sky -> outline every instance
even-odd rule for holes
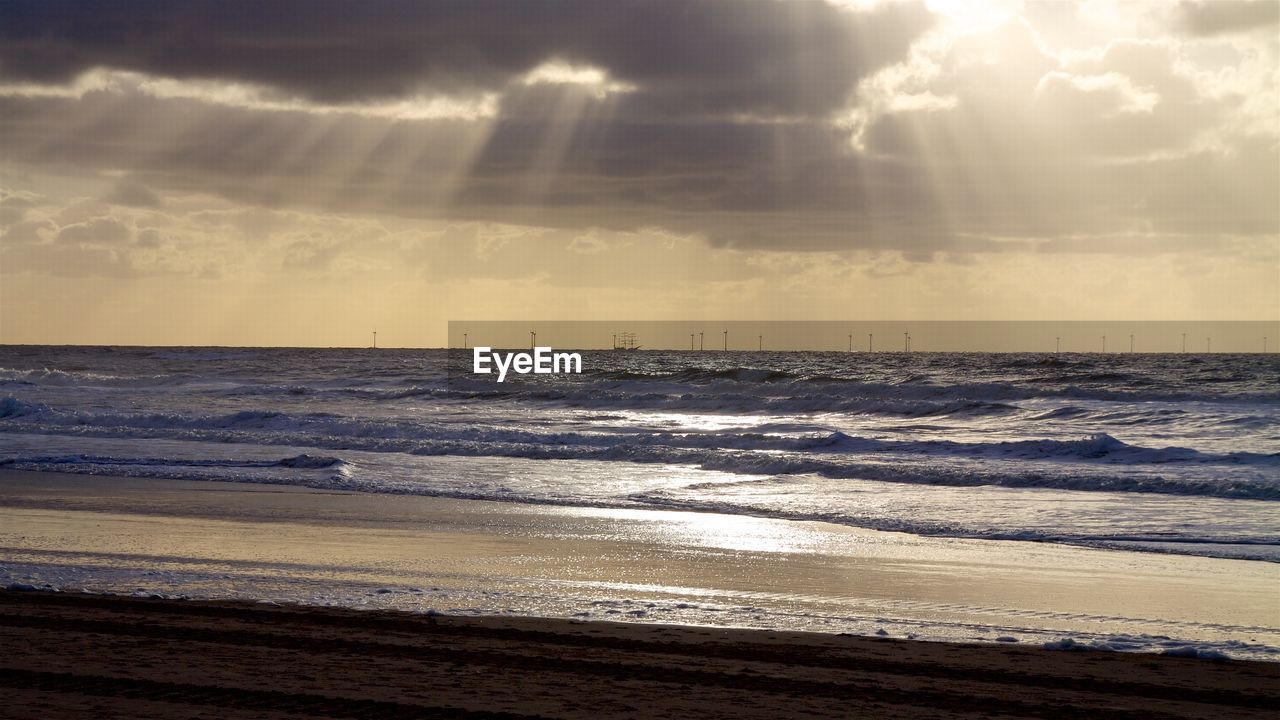
[[[0,343],[364,346],[375,329],[384,346],[443,346],[450,320],[1280,320],[1280,2],[1080,2],[807,0],[329,2],[324,0],[161,2],[13,0],[0,7]]]

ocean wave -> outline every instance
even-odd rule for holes
[[[456,445],[612,448],[623,447],[666,447],[684,450],[806,451],[810,454],[891,454],[1033,460],[1056,459],[1134,466],[1172,464],[1230,465],[1280,469],[1280,455],[1254,452],[1203,452],[1186,446],[1146,447],[1128,444],[1105,432],[1069,439],[1048,438],[990,442],[964,442],[948,439],[856,437],[818,424],[770,424],[681,432],[641,427],[606,427],[588,430],[544,430],[480,423],[449,423],[445,421],[364,418],[328,413],[292,414],[274,410],[243,410],[228,414],[190,415],[167,413],[91,413],[87,411],[62,411],[10,397],[0,397],[0,426],[23,432],[49,432],[105,437],[204,439],[217,442],[247,442],[389,451],[416,452],[432,443],[452,443]],[[1004,413],[1004,409],[966,404],[936,409],[921,415]]]
[[[940,384],[921,375],[892,382],[853,380],[798,380],[745,383],[737,381],[685,382],[657,376],[644,379],[582,380],[556,382],[510,380],[502,385],[468,377],[452,377],[438,395],[465,398],[470,393],[489,393],[488,397],[581,407],[717,412],[847,412],[898,415],[919,415],[977,408],[998,411],[1015,410],[1020,402],[1040,399],[1117,402],[1198,402],[1219,399],[1241,404],[1280,404],[1280,392],[1235,392],[1228,398],[1156,384],[1146,387],[1141,382],[1092,385],[1068,382],[1042,386],[1019,383],[985,382],[961,382]]]
[[[988,540],[1056,543],[1108,549],[1140,549],[1157,552],[1280,562],[1280,534],[1261,536],[1156,533],[1140,534],[1128,533],[1110,534],[1038,529],[977,527],[954,522],[932,522],[909,518],[860,515],[838,510],[800,511],[740,504],[730,500],[675,497],[661,493],[642,493],[627,498],[644,505],[675,510],[743,515],[793,521],[822,522],[888,532],[899,532],[925,536]]]
[[[422,473],[412,479],[364,472],[365,459],[356,464],[337,456],[304,454],[262,460],[141,457],[72,453],[19,456],[0,460],[0,467],[29,470],[287,485],[382,494],[431,496],[538,504],[629,508],[642,507],[757,516],[796,521],[818,521],[879,530],[935,536],[992,540],[1050,542],[1105,548],[1280,561],[1280,534],[1263,531],[1258,508],[1251,509],[1252,523],[1236,523],[1215,534],[1213,525],[1195,524],[1175,529],[1132,527],[1110,532],[1093,517],[1067,514],[1055,527],[1026,526],[1036,521],[1005,508],[993,517],[961,515],[923,517],[916,513],[865,511],[861,503],[841,503],[839,489],[820,492],[831,500],[806,507],[787,507],[793,482],[810,483],[810,478],[750,477],[738,483],[726,483],[721,479],[617,495],[585,493],[537,484],[476,482],[452,473]],[[876,473],[864,471],[849,486],[856,496],[860,483]],[[761,487],[740,496],[726,490],[735,486]],[[1078,481],[1071,489],[1079,489],[1087,483]],[[882,474],[882,479],[894,479],[892,474]],[[1054,482],[1032,487],[1058,486]]]
[[[0,368],[0,383],[19,383],[40,386],[63,387],[127,387],[170,386],[189,381],[190,376],[167,374],[145,375],[121,375],[83,370],[66,370],[54,368],[46,368],[38,370],[19,370],[7,368]]]
[[[90,437],[156,439],[351,450],[412,455],[577,460],[677,465],[737,474],[764,476],[811,474],[829,478],[962,487],[986,485],[1083,491],[1132,492],[1280,501],[1280,455],[1249,453],[1212,454],[1178,447],[1152,448],[1129,445],[1105,433],[1081,439],[962,443],[953,441],[889,440],[856,437],[832,431],[785,435],[739,431],[724,433],[621,433],[539,432],[490,427],[437,429],[433,434],[407,425],[390,432],[380,423],[354,422],[344,433],[290,430],[290,417],[279,412],[240,413],[214,420],[233,427],[219,429],[144,427],[105,428],[73,423],[60,427],[5,420],[10,431]]]
[[[1030,357],[1016,356],[1000,364],[1002,368],[1021,369],[1060,368],[1088,368],[1095,367],[1094,363],[1084,360],[1068,360],[1059,356],[1039,357]]]
[[[0,465],[21,466],[35,465],[48,466],[71,465],[94,465],[112,467],[118,466],[204,468],[281,468],[304,469],[332,469],[341,470],[349,465],[341,458],[303,454],[275,460],[211,459],[195,459],[152,457],[125,457],[70,453],[72,454],[21,456],[0,458]]]
[[[722,389],[715,392],[690,391],[686,388],[668,388],[642,387],[573,387],[549,389],[535,388],[512,388],[494,396],[527,402],[548,403],[574,408],[647,410],[653,411],[772,414],[838,413],[913,417],[942,416],[980,416],[1017,412],[1017,405],[996,400],[953,397],[934,391],[907,393],[876,392],[868,394],[813,392],[773,395],[737,390]],[[468,397],[455,389],[453,397]],[[440,393],[439,397],[450,397],[448,393]]]
[[[108,435],[114,429],[123,431],[123,436],[149,436],[166,431],[226,431],[282,434],[289,438],[323,439],[451,441],[559,446],[615,447],[632,445],[714,449],[821,451],[852,453],[893,453],[1030,459],[1065,458],[1135,464],[1186,462],[1280,467],[1280,454],[1239,452],[1214,454],[1183,447],[1150,448],[1127,444],[1109,434],[1099,433],[1072,440],[1046,439],[989,442],[968,442],[926,439],[879,439],[853,436],[818,425],[770,424],[749,429],[727,428],[715,431],[664,431],[642,428],[583,431],[543,431],[473,423],[421,422],[343,416],[333,413],[294,414],[272,410],[247,410],[217,415],[184,415],[172,413],[115,413],[65,412],[8,397],[0,398],[0,418],[11,424],[25,421],[48,429],[69,428],[75,432]],[[996,412],[1003,410],[967,405],[947,408],[946,414]]]
[[[122,449],[121,455],[167,455],[155,439],[315,450],[313,456],[357,452],[584,460],[682,465],[749,476],[811,473],[838,479],[872,479],[928,485],[1042,487],[1087,491],[1118,491],[1280,500],[1279,365],[1270,357],[1094,356],[800,353],[759,356],[743,353],[588,353],[584,375],[526,377],[499,385],[468,373],[464,353],[319,350],[0,349],[0,432],[119,440],[83,446]]]
[[[659,370],[650,372],[604,369],[587,374],[602,381],[620,381],[671,382],[697,384],[724,381],[751,383],[781,382],[805,379],[804,374],[783,370],[742,366],[721,368],[696,366],[673,370]]]
[[[39,403],[32,403],[23,401],[11,396],[0,397],[0,419],[15,418],[45,414],[50,412],[50,408],[46,405]]]
[[[1005,465],[946,465],[883,461],[879,462],[837,461],[827,458],[756,454],[720,454],[699,458],[698,465],[702,469],[761,475],[811,474],[834,479],[860,479],[899,483],[962,487],[989,485],[1018,488],[1040,488],[1089,492],[1127,492],[1265,500],[1280,500],[1280,481],[1269,470],[1249,478],[1227,473],[1217,477],[1209,471],[1192,477],[1141,472],[1107,472],[1101,469],[1086,472],[1069,466],[1038,466],[1030,468],[1013,463]],[[629,453],[617,452],[618,458],[644,462],[645,449],[640,448]]]

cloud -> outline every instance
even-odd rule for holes
[[[116,218],[100,217],[87,221],[60,226],[49,219],[29,220],[6,226],[0,234],[0,261],[10,273],[35,273],[60,277],[136,277],[138,273],[131,259],[128,246],[135,234],[132,226]]]
[[[678,115],[711,113],[820,114],[839,106],[860,78],[896,57],[930,20],[920,3],[897,3],[859,13],[822,0],[763,2],[707,0],[679,3],[579,0],[545,3],[475,0],[337,2],[333,0],[229,0],[148,5],[116,0],[20,0],[6,5],[0,29],[0,65],[11,79],[31,85],[71,84],[84,72],[106,67],[173,81],[224,81],[226,87],[275,88],[282,103],[293,97],[321,105],[358,104],[427,95],[451,96],[497,91],[530,77],[548,77],[547,63],[605,74],[620,87],[632,88],[636,110]]]
[[[703,0],[685,3],[327,2],[134,4],[44,1],[8,3],[0,27],[0,139],[9,165],[70,178],[110,177],[110,187],[63,215],[57,226],[164,208],[184,197],[221,198],[230,206],[183,216],[193,239],[226,235],[245,247],[274,246],[267,267],[319,274],[357,262],[353,242],[297,236],[290,254],[280,233],[300,213],[323,217],[363,216],[442,225],[523,227],[511,246],[565,230],[568,238],[540,249],[575,264],[595,256],[592,229],[660,238],[651,228],[721,249],[885,253],[920,260],[986,253],[1057,252],[1091,238],[1168,237],[1168,247],[1185,249],[1187,237],[1273,236],[1280,231],[1275,42],[1259,34],[1214,41],[1171,37],[1167,10],[1148,12],[1160,21],[1126,25],[1089,6],[1054,5],[1055,26],[1013,3],[973,23],[930,14],[918,3],[880,3],[859,11],[836,2]],[[29,220],[34,211],[14,201],[10,216]],[[488,273],[484,263],[464,261],[460,272]]]
[[[130,225],[119,219],[112,217],[100,217],[84,222],[65,226],[59,229],[56,236],[56,242],[64,244],[87,244],[119,245],[132,241],[134,234],[134,228]]]
[[[601,238],[598,231],[593,230],[577,236],[572,239],[567,246],[567,250],[573,253],[585,255],[592,255],[601,253],[606,251],[610,248],[608,242]]]
[[[7,226],[16,224],[22,221],[30,209],[37,206],[41,199],[39,195],[25,191],[0,188],[0,226]]]
[[[1120,39],[1057,56],[1047,50],[1031,25],[1015,22],[935,46],[910,66],[890,68],[866,84],[864,106],[876,110],[851,120],[852,144],[866,157],[929,170],[916,178],[937,202],[931,210],[955,235],[1078,238],[1155,231],[1177,235],[1235,233],[1275,236],[1280,227],[1274,198],[1280,193],[1280,157],[1274,109],[1250,105],[1249,97],[1217,81],[1222,75],[1195,66],[1191,49],[1169,39]],[[950,106],[915,110],[893,106],[895,94],[924,92],[951,99]],[[1244,120],[1255,116],[1269,119],[1268,129]],[[1267,77],[1254,78],[1266,92]]]
[[[163,199],[154,191],[139,183],[125,180],[116,185],[104,199],[107,203],[135,207],[160,207],[163,203]]]
[[[312,270],[326,268],[343,248],[339,244],[322,242],[316,239],[306,239],[292,242],[286,248],[282,266],[287,269],[298,270]]]
[[[1194,36],[1210,36],[1270,29],[1274,33],[1280,24],[1280,4],[1272,0],[1203,0],[1188,2],[1184,0],[1178,7],[1178,23],[1179,27]]]
[[[1037,99],[1065,111],[1085,109],[1096,116],[1109,117],[1124,113],[1151,113],[1161,97],[1149,88],[1136,87],[1129,77],[1112,72],[1098,75],[1075,75],[1059,71],[1054,71],[1044,76],[1037,85],[1035,91]]]
[[[149,276],[216,276],[228,262],[243,262],[245,254],[236,241],[201,227],[193,218],[196,213],[171,214],[144,207],[109,206],[83,197],[60,201],[42,197],[25,220],[0,226],[0,261],[9,276],[30,274],[69,278],[139,278]]]

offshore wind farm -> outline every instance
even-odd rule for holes
[[[485,344],[497,347],[532,346],[528,327],[538,327],[544,343],[571,349],[596,349],[641,346],[650,350],[683,350],[688,336],[688,349],[706,351],[705,333],[721,334],[720,351],[764,351],[764,339],[768,338],[770,352],[875,352],[874,338],[901,335],[902,345],[882,351],[946,352],[1107,353],[1105,336],[1125,337],[1130,341],[1117,352],[1113,343],[1110,353],[1185,353],[1188,335],[1194,344],[1203,337],[1206,352],[1212,351],[1212,335],[1218,338],[1217,351],[1230,354],[1268,353],[1267,339],[1280,333],[1280,321],[1065,321],[795,320],[540,320],[450,320],[446,335],[449,347],[463,347],[473,338],[483,338]],[[866,337],[866,344],[855,346],[854,337]]]

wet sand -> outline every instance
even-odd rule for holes
[[[992,642],[999,636],[1037,645],[1069,636],[1081,641],[1124,634],[1202,642],[1280,645],[1280,610],[1274,602],[1280,567],[1271,563],[1098,550],[1037,543],[930,538],[813,523],[705,513],[558,507],[439,498],[332,492],[280,486],[0,471],[0,587],[15,582],[79,589],[424,611],[430,608],[456,615],[506,614],[803,630]]]
[[[1280,665],[1092,652],[1060,652],[1029,648],[918,642],[821,634],[523,618],[428,617],[421,614],[223,602],[159,600],[44,592],[0,592],[0,715],[12,717],[83,718],[394,718],[427,717],[484,718],[830,717],[935,718],[1050,717],[1131,718],[1271,718],[1280,700]]]

